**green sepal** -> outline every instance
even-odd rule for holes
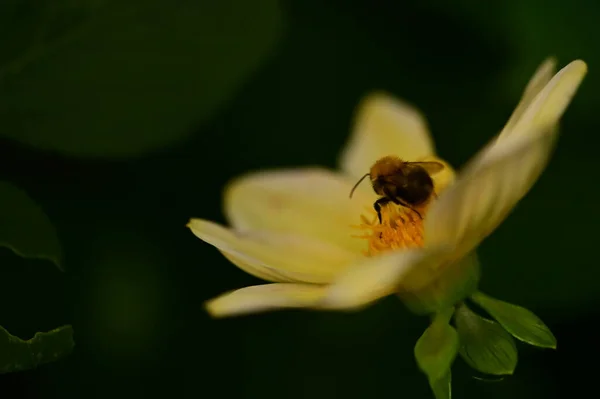
[[[451,309],[450,311],[436,314],[431,324],[424,332],[417,342],[414,349],[414,353],[417,364],[422,371],[426,374],[429,380],[438,380],[447,374],[459,350],[459,337],[457,332],[449,323],[452,313]]]
[[[471,296],[472,300],[484,309],[493,317],[511,334],[516,338],[528,344],[544,348],[550,348],[555,349],[557,344],[556,339],[550,330],[543,321],[532,312],[525,308],[492,298],[480,292],[477,292]]]
[[[518,362],[518,356],[515,342],[511,335],[498,323],[480,316],[471,311],[466,305],[462,304],[456,309],[455,320],[460,341],[460,355],[471,367],[483,373],[495,375],[512,375]]]
[[[429,383],[432,390],[436,399],[451,399],[451,372],[449,369],[446,374],[436,380],[429,380]]]
[[[476,253],[472,252],[460,260],[446,266],[434,280],[424,288],[418,291],[402,292],[399,294],[402,300],[411,311],[417,314],[426,314],[435,313],[452,307],[457,303],[467,298],[477,290],[480,276],[480,265]]]

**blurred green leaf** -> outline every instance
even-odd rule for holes
[[[62,257],[60,244],[55,230],[49,219],[25,192],[6,182],[0,182],[0,245],[10,249],[18,255],[27,258],[40,258],[50,260],[62,270],[61,261]]]
[[[446,374],[435,380],[430,380],[429,382],[432,390],[436,399],[451,399],[451,372],[449,369]]]
[[[34,368],[42,364],[54,361],[69,354],[72,350],[74,346],[72,327],[68,325],[46,332],[37,332],[31,340],[23,340],[10,334],[7,330],[0,326],[0,373],[4,373],[25,370]]]
[[[181,140],[187,136],[229,99],[272,50],[278,39],[282,26],[278,0],[251,2],[244,0],[201,1],[187,0],[90,0],[74,2],[63,0],[12,0],[0,6],[2,39],[0,44],[0,98],[0,135],[37,147],[79,156],[100,156],[121,157],[138,155]]]
[[[497,323],[482,317],[471,311],[466,305],[462,304],[457,309],[455,315],[455,320],[460,340],[460,355],[471,367],[483,373],[498,375],[512,374],[517,365],[518,359],[517,351],[515,343],[511,335],[507,332]]]
[[[471,295],[471,299],[483,308],[493,317],[510,333],[519,340],[535,346],[556,349],[556,339],[550,330],[541,319],[529,310],[519,306],[495,299],[480,292]]]
[[[437,314],[430,325],[416,343],[414,350],[415,358],[420,369],[427,375],[430,380],[436,381],[443,377],[450,369],[459,349],[459,339],[458,334],[454,328],[448,324],[448,318],[441,314]]]

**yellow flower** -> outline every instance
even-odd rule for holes
[[[417,110],[383,93],[375,93],[367,97],[359,106],[352,134],[341,155],[338,172],[316,167],[259,172],[240,177],[229,184],[224,195],[225,214],[232,228],[227,228],[206,220],[191,219],[188,226],[197,237],[214,246],[228,259],[243,270],[272,283],[238,289],[208,301],[206,305],[210,314],[219,317],[284,308],[351,309],[362,307],[384,296],[396,293],[409,296],[427,289],[461,266],[482,240],[496,228],[532,186],[546,166],[558,132],[557,123],[588,70],[582,60],[574,61],[553,76],[554,60],[546,60],[529,83],[518,106],[502,131],[488,144],[455,176],[451,166],[438,158],[424,119]],[[351,188],[376,160],[389,154],[407,161],[436,160],[447,165],[443,171],[433,175],[436,197],[419,209],[423,219],[407,208],[391,205],[383,208],[383,223],[379,225],[372,207],[377,197],[368,183],[359,186],[352,199],[348,198]]]

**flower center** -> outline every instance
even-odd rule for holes
[[[362,230],[364,234],[352,236],[367,240],[367,248],[363,253],[367,256],[372,256],[383,251],[404,249],[423,246],[423,221],[416,212],[408,208],[390,203],[381,208],[382,223],[380,223],[373,208],[369,208],[370,217],[361,214],[361,224],[352,227]],[[421,216],[425,217],[428,204],[414,208],[419,212]]]

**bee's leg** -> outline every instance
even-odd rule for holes
[[[418,211],[412,207],[407,204],[400,204],[411,210],[417,214],[422,221],[423,218],[419,211]]]
[[[382,221],[381,210],[381,206],[385,206],[387,204],[391,201],[388,197],[383,197],[374,202],[374,208],[377,213],[379,222],[381,225]]]
[[[422,221],[423,218],[419,211],[418,211],[415,209],[411,207],[407,207],[416,213]]]
[[[421,219],[423,219],[422,214],[421,216],[420,212],[415,209],[410,205],[403,201],[398,198],[395,198],[393,201],[395,204],[400,205],[409,209],[416,213],[419,217]]]

